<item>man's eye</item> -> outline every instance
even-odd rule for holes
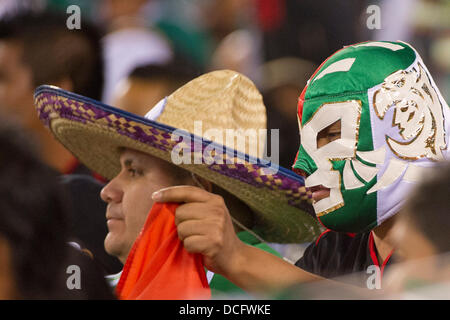
[[[328,136],[327,134],[329,140],[332,141],[339,139],[341,135],[340,132],[330,132],[329,134],[328,132]]]
[[[128,168],[127,170],[130,175],[130,176],[134,177],[137,173],[137,170],[132,168]]]
[[[333,141],[341,138],[341,120],[339,120],[325,128],[320,131],[317,136],[317,147],[318,149]]]
[[[127,170],[130,176],[133,177],[137,176],[141,176],[143,175],[143,171],[141,169],[137,168],[138,169],[129,167]]]

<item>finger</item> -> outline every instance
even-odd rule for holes
[[[175,215],[175,224],[177,225],[183,221],[192,220],[217,219],[221,219],[224,215],[224,209],[219,206],[215,206],[208,203],[200,203],[196,202],[194,203],[186,203],[181,205],[176,208]]]
[[[188,237],[183,240],[183,245],[186,250],[191,253],[196,253],[205,254],[212,251],[210,247],[210,244],[207,238],[207,237],[199,235],[195,235]]]
[[[164,188],[157,191],[152,194],[152,199],[157,202],[205,202],[211,199],[212,194],[208,192],[203,189],[193,186],[174,186],[172,187]]]
[[[213,222],[209,221],[191,220],[187,220],[189,221],[184,221],[177,226],[177,231],[179,239],[183,240],[191,236],[195,236],[197,235],[201,236],[205,236],[211,240],[216,238],[221,232],[221,227],[217,224]]]

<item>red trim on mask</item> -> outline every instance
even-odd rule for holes
[[[298,106],[297,104],[298,110],[298,115],[299,123],[302,124],[302,119],[303,107],[305,94],[308,87],[308,85],[306,85],[302,91],[302,92],[298,99]],[[311,78],[316,74],[314,72],[314,74]]]
[[[392,250],[383,262],[381,266],[382,267],[380,267],[378,259],[374,241],[373,234],[374,233],[370,232],[369,239],[369,250],[372,261],[374,264],[375,265],[380,268],[380,274],[381,280],[382,278],[384,269],[386,265],[390,259],[394,251],[395,250]]]
[[[320,234],[315,243],[316,247],[317,246],[319,242],[322,237],[322,236],[331,231],[333,230],[328,229],[326,230]]]
[[[362,41],[364,42],[359,42],[351,45],[349,46],[345,46],[342,48],[336,51],[320,64],[320,65],[309,79],[308,82],[312,80],[318,72],[328,60],[342,50],[346,49],[348,47],[368,42],[371,42],[369,41]],[[308,83],[304,88],[298,100],[298,115],[300,123],[302,123],[302,115],[303,109],[304,99],[308,85]]]
[[[335,52],[322,62],[309,79],[301,94],[298,99],[297,112],[300,125],[301,123],[302,125],[302,120],[303,108],[305,97],[308,86],[308,84],[315,76],[322,67],[329,59],[340,51],[346,48],[347,47],[343,47]],[[294,166],[297,161],[298,157],[298,151],[297,154],[295,158],[293,166]]]

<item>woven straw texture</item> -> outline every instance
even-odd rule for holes
[[[266,112],[261,95],[252,82],[245,76],[229,70],[223,70],[208,73],[189,82],[169,96],[164,110],[156,121],[194,134],[194,121],[201,121],[203,131],[214,130],[232,130],[236,132],[244,132],[248,130],[258,131],[266,129]],[[234,147],[241,152],[257,158],[263,156],[264,146],[258,145],[257,152],[247,146],[251,144],[258,144],[258,140],[254,140],[249,135],[244,148],[234,142]],[[225,144],[224,141],[220,141],[217,136],[210,136],[212,141]]]
[[[144,152],[171,162],[171,151],[179,141],[170,139],[175,128],[160,124],[160,119],[168,119],[171,112],[175,112],[178,106],[173,103],[180,100],[173,99],[165,108],[157,122],[144,119],[89,99],[52,87],[44,86],[37,89],[35,97],[38,114],[42,122],[51,130],[55,137],[85,165],[109,179],[113,178],[120,170],[119,149],[124,147]],[[223,163],[203,164],[181,164],[180,166],[220,186],[238,197],[255,210],[257,226],[255,230],[267,241],[283,243],[298,243],[314,240],[323,230],[315,218],[311,204],[311,193],[305,189],[303,179],[291,173],[281,170],[275,173],[270,172],[264,164],[249,161],[248,157],[238,153],[226,153],[224,147],[224,153],[216,155],[216,159],[222,159]],[[191,150],[194,150],[194,140],[201,141],[201,153],[210,145],[211,142],[187,133],[191,138]],[[257,94],[248,101],[255,101],[254,107],[257,112],[260,107]],[[256,124],[265,127],[265,115],[259,119],[254,120]],[[227,110],[217,121],[226,116]],[[239,112],[239,120],[245,112]],[[234,89],[233,94],[243,91]],[[215,108],[220,109],[220,103]],[[230,123],[224,123],[225,128]]]

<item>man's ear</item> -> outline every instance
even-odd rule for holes
[[[195,185],[209,192],[212,192],[213,187],[211,182],[193,173],[191,175]]]

